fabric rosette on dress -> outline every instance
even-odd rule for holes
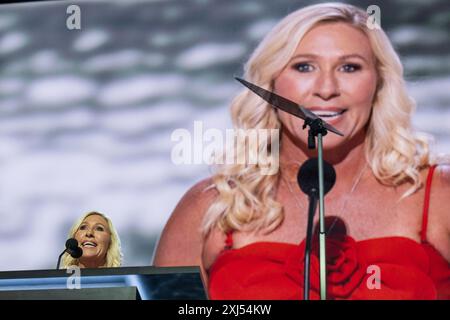
[[[344,235],[340,235],[327,238],[326,244],[327,262],[327,299],[436,299],[435,285],[427,274],[429,268],[427,255],[419,244],[410,239],[399,237],[373,239],[357,242],[351,237]],[[285,267],[287,275],[296,283],[304,288],[304,241],[298,247],[292,248],[292,252],[286,259]],[[312,245],[310,279],[310,299],[320,299],[319,262],[318,242],[314,241]],[[373,240],[376,240],[376,246],[373,245]],[[381,240],[384,244],[380,245]]]

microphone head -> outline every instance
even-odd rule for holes
[[[76,239],[72,238],[71,238],[67,240],[65,244],[66,249],[70,249],[72,250],[78,247],[78,241]]]
[[[82,248],[81,249],[78,245],[78,241],[76,239],[72,238],[71,238],[66,241],[66,252],[70,254],[72,257],[77,259],[77,258],[81,257],[83,253]]]
[[[81,257],[83,253],[83,252],[82,248],[78,247],[72,250],[69,250],[69,254],[74,258],[77,259]]]
[[[314,197],[318,197],[319,193],[318,168],[318,158],[310,158],[302,164],[298,172],[297,179],[300,188],[303,192],[309,196]],[[328,193],[334,185],[336,180],[336,173],[332,165],[325,161],[323,161],[324,183],[324,194]]]

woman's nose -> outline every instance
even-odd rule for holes
[[[314,91],[314,95],[322,99],[323,100],[328,101],[340,95],[338,81],[336,77],[332,71],[326,72],[320,74],[315,84]]]
[[[87,230],[86,228],[86,236],[89,237],[93,237],[94,235],[93,230],[88,228]]]

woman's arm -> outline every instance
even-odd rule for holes
[[[164,228],[156,248],[153,265],[158,266],[200,266],[205,281],[207,281],[206,274],[202,262],[202,253],[204,241],[200,227],[205,213],[209,206],[216,196],[216,191],[212,188],[205,191],[206,188],[211,185],[211,179],[206,179],[193,186],[182,198],[174,210]]]
[[[441,254],[445,258],[450,262],[450,165],[446,164],[444,165],[440,165],[436,168],[436,172],[434,176],[430,199],[429,222],[427,237],[428,242],[434,246]]]

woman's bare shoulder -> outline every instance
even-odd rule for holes
[[[446,187],[446,188],[450,188],[450,163],[442,163],[438,165],[437,165],[436,169],[437,173],[436,175],[437,175],[439,183]]]
[[[450,164],[441,164],[437,166],[435,176],[434,192],[436,196],[436,204],[441,214],[441,218],[445,221],[447,226],[447,229],[450,233]]]
[[[160,237],[155,253],[153,264],[157,266],[178,266],[201,265],[201,256],[203,244],[203,238],[201,230],[201,226],[204,215],[212,202],[217,197],[217,192],[213,185],[212,178],[207,178],[197,183],[187,191],[178,203],[167,222]]]
[[[450,164],[439,164],[436,168],[433,179],[430,200],[430,204],[429,219],[430,225],[428,229],[428,234],[427,240],[450,261]]]

